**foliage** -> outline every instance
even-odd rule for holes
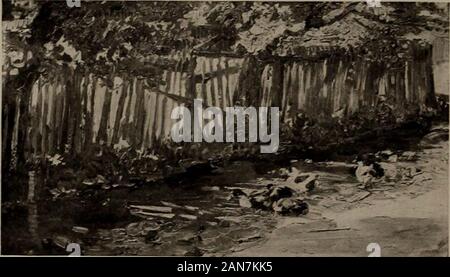
[[[421,120],[431,117],[436,116],[436,110],[430,110],[429,113],[425,112],[420,112],[417,107],[411,107],[403,109],[395,109],[393,105],[386,101],[381,101],[374,106],[370,106],[363,108],[347,117],[343,118],[338,117],[328,118],[325,120],[313,119],[302,113],[298,113],[293,121],[287,123],[281,126],[282,132],[282,140],[298,146],[299,148],[306,147],[314,147],[318,149],[339,145],[343,145],[350,140],[352,141],[365,134],[376,134],[378,130],[387,130],[401,126],[410,122],[416,122],[420,124]]]
[[[401,41],[415,39],[426,32],[437,32],[444,33],[448,31],[448,8],[431,3],[383,3],[382,8],[370,8],[364,3],[339,3],[327,2],[321,3],[227,2],[101,1],[84,1],[80,8],[68,8],[64,1],[39,1],[34,11],[36,14],[30,28],[12,38],[8,42],[21,41],[32,49],[35,60],[41,64],[41,73],[57,71],[60,66],[67,66],[73,68],[89,68],[90,72],[104,76],[116,72],[125,72],[153,79],[150,83],[155,85],[160,81],[158,76],[170,63],[167,59],[155,58],[169,55],[171,51],[186,48],[206,49],[216,51],[230,51],[256,54],[265,52],[277,54],[277,48],[283,48],[291,41],[301,41],[302,37],[311,36],[310,40],[320,42],[332,33],[336,42],[351,35],[348,30],[338,29],[350,27],[339,23],[351,18],[350,24],[356,27],[363,25],[368,31],[358,35],[363,37],[353,41],[344,40],[341,46],[353,48],[360,47],[364,54],[376,60],[382,58],[386,60],[397,59],[404,45]]]

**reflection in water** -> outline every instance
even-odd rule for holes
[[[28,206],[28,217],[27,215],[28,228],[30,235],[30,240],[33,244],[37,246],[40,245],[40,240],[38,232],[38,225],[39,227],[38,218],[39,220],[37,205],[36,203],[30,203]]]
[[[27,196],[28,204],[28,215],[27,217],[28,227],[30,235],[30,239],[34,245],[40,245],[40,240],[38,232],[38,225],[39,227],[38,218],[39,218],[38,213],[38,208],[35,200],[36,182],[36,175],[35,171],[29,171],[28,188],[28,198]]]
[[[237,240],[248,237],[260,237],[264,230],[273,228],[274,221],[270,213],[256,213],[250,209],[242,209],[235,199],[228,199],[231,192],[227,187],[236,187],[238,182],[248,182],[248,187],[265,186],[256,182],[257,177],[262,177],[254,169],[260,167],[248,162],[236,162],[224,167],[224,175],[217,176],[213,175],[201,177],[194,182],[180,185],[161,184],[157,186],[144,186],[137,189],[121,188],[106,190],[88,187],[80,190],[78,196],[52,199],[48,192],[48,180],[38,171],[30,173],[26,184],[28,188],[27,203],[25,210],[18,210],[8,213],[7,228],[3,228],[6,242],[4,252],[10,254],[61,255],[66,253],[59,242],[75,242],[80,244],[85,255],[117,255],[122,254],[145,255],[183,255],[191,253],[199,253],[197,248],[201,248],[202,253],[224,251],[238,244]],[[169,220],[158,218],[142,218],[130,215],[127,208],[129,204],[158,206],[165,202],[173,203],[182,208],[173,210],[177,214],[176,218]],[[76,232],[81,227],[86,228],[87,233]],[[202,233],[202,240],[195,240],[198,232]],[[153,232],[158,233],[154,239],[149,235]],[[218,186],[219,190],[207,188]],[[192,217],[181,217],[188,214]]]
[[[29,172],[28,187],[28,195],[27,199],[29,203],[34,203],[35,201],[35,195],[36,179],[36,175],[35,171],[31,171]]]

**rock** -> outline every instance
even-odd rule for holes
[[[285,179],[288,178],[290,173],[288,169],[286,168],[280,168],[278,173],[280,177]]]
[[[264,202],[268,200],[268,196],[266,195],[256,195],[251,198],[251,201],[253,208],[262,209],[266,208],[265,207]]]
[[[394,154],[394,152],[390,150],[383,150],[385,151],[381,151],[380,154],[382,157],[387,158]]]
[[[252,206],[252,204],[247,196],[242,195],[241,197],[240,195],[239,201],[239,205],[242,207],[247,208],[251,208]]]
[[[67,245],[71,242],[67,237],[61,236],[57,236],[52,240],[55,245],[65,250]]]
[[[266,210],[272,210],[272,208],[273,202],[269,200],[266,200],[261,203],[261,208],[259,209]]]
[[[395,164],[384,162],[380,162],[379,165],[380,165],[384,172],[384,176],[388,179],[395,179],[399,176],[398,175],[397,165]]]
[[[295,194],[295,190],[288,186],[276,186],[272,184],[268,184],[266,188],[254,190],[248,193],[248,195],[240,195],[239,202],[241,207],[249,208],[251,207],[256,209],[267,210],[273,210],[273,203],[281,199],[292,198]]]
[[[239,188],[233,188],[232,191],[232,195],[236,197],[243,195],[247,195],[248,194],[244,192],[243,189]]]
[[[274,211],[284,215],[290,214],[299,215],[304,215],[308,213],[308,204],[302,200],[297,198],[298,199],[292,198],[284,198],[286,199],[281,199],[273,203],[273,209]]]
[[[398,162],[398,155],[391,155],[390,157],[389,155],[388,161],[392,163],[394,163]]]
[[[373,165],[368,166],[363,164],[362,162],[358,162],[358,166],[355,172],[355,175],[358,181],[365,185],[371,183],[374,178],[374,176],[376,173],[373,167]]]
[[[299,184],[295,187],[301,192],[309,192],[315,189],[316,185],[318,184],[317,177],[315,174],[303,173],[301,174],[295,178],[295,183]]]
[[[275,186],[271,191],[269,196],[271,201],[276,201],[282,198],[286,198],[291,197],[294,193],[294,191],[290,188],[286,186]]]
[[[415,176],[423,173],[422,170],[412,166],[412,167],[405,168],[403,171],[405,177],[410,178],[416,177]]]
[[[288,174],[286,178],[285,179],[287,183],[294,183],[295,178],[300,174],[300,172],[296,167],[291,167],[289,172],[288,170]]]
[[[69,244],[76,243],[80,245],[83,244],[79,241],[74,241],[64,236],[59,235],[52,238],[45,238],[41,240],[41,243],[42,247],[48,251],[54,252],[55,251],[63,255],[67,255],[68,254],[68,250],[74,251],[73,250],[66,248],[71,245]]]
[[[87,234],[89,231],[89,229],[85,227],[78,226],[74,226],[72,229],[72,231],[78,233],[83,234]]]
[[[247,195],[247,196],[251,194],[254,190],[249,188],[237,187],[225,187],[225,189],[230,190],[232,195],[234,196]]]

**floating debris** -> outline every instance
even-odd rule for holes
[[[85,227],[78,226],[74,226],[72,229],[72,231],[78,233],[83,234],[87,234],[89,231],[89,229]]]
[[[175,217],[175,214],[171,213],[155,213],[140,211],[130,211],[131,214],[135,215],[139,215],[149,217],[158,217],[162,218],[171,219]]]
[[[307,231],[310,233],[328,232],[342,231],[351,230],[351,227],[342,227],[340,228],[336,228],[322,229],[318,229]]]
[[[164,201],[160,201],[163,205],[168,207],[180,209],[184,208],[184,207],[170,202]]]
[[[198,218],[198,217],[194,215],[184,214],[179,214],[178,216],[185,219],[192,220],[197,220]]]
[[[155,212],[166,213],[170,213],[172,212],[172,208],[170,207],[154,206],[138,205],[130,205],[129,207],[133,209],[143,210]]]

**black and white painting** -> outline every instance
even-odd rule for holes
[[[366,1],[343,2],[173,1],[2,0],[1,255],[174,256],[448,256],[449,216],[448,138],[449,116],[449,3]]]

